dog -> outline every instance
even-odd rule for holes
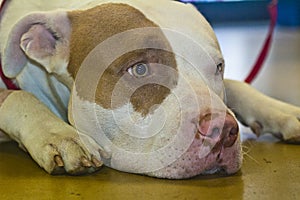
[[[240,170],[242,163],[241,141],[237,119],[252,129],[256,135],[271,133],[282,141],[289,143],[300,143],[300,108],[275,100],[260,93],[245,83],[223,79],[225,66],[218,42],[212,28],[202,15],[191,5],[168,0],[74,0],[69,1],[13,0],[5,2],[1,12],[0,33],[1,64],[3,73],[0,94],[0,140],[15,140],[23,150],[27,151],[40,167],[50,174],[64,174],[79,175],[98,171],[103,165],[125,172],[170,179],[184,179],[205,174],[234,174]],[[6,86],[8,82],[21,90],[15,90]]]

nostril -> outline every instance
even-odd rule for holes
[[[239,133],[238,125],[236,121],[233,116],[227,113],[225,116],[225,119],[217,113],[217,114],[210,113],[205,115],[204,115],[200,118],[199,123],[198,130],[200,134],[200,135],[211,138],[212,139],[216,142],[220,142],[220,143],[224,144],[225,147],[231,147],[236,141],[238,137],[238,131]]]
[[[232,128],[230,131],[230,135],[232,136],[236,136],[238,133],[238,128],[236,127]]]
[[[238,137],[238,131],[239,133],[238,127],[234,127],[232,128],[231,128],[229,133],[227,137],[225,138],[224,143],[224,147],[232,147],[236,141]]]

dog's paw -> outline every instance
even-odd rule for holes
[[[258,136],[259,136],[265,133],[270,133],[272,134],[276,137],[287,143],[298,144],[300,144],[300,108],[286,104],[283,105],[285,106],[280,106],[274,107],[273,112],[269,113],[268,112],[268,117],[265,117],[264,120],[259,121],[255,121],[250,124],[250,126],[254,133]]]
[[[295,144],[300,144],[300,117],[290,116],[291,117],[287,117],[287,122],[284,126],[282,133],[283,141],[288,143]]]
[[[102,167],[103,163],[100,156],[101,148],[95,142],[91,140],[83,142],[82,138],[78,135],[76,131],[71,129],[66,131],[69,133],[52,133],[46,134],[40,139],[33,142],[35,142],[28,151],[36,162],[50,174],[54,175],[67,173],[73,175],[78,175],[90,173],[97,171]]]

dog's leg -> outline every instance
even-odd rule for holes
[[[29,153],[36,162],[49,173],[54,174],[66,173],[74,174],[78,174],[94,172],[100,168],[102,164],[99,152],[100,148],[93,140],[88,139],[89,144],[87,144],[87,139],[82,136],[72,127],[54,115],[48,108],[32,95],[24,91],[15,91],[1,90],[0,88],[0,130],[4,131],[10,138],[18,142],[23,149],[29,152]],[[83,138],[85,143],[83,143]]]
[[[270,133],[286,142],[291,143],[300,143],[300,108],[288,104],[271,98],[259,92],[247,84],[242,82],[229,80],[225,80],[225,84],[227,100],[227,104],[235,113],[240,121],[251,128],[258,136],[264,133]]]

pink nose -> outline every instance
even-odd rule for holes
[[[224,146],[225,148],[227,147],[231,147],[236,141],[238,137],[238,131],[239,133],[238,125],[236,121],[231,114],[226,113],[224,117],[224,114],[216,113],[209,113],[205,115],[200,117],[199,128],[198,128],[201,135],[211,139],[217,143]]]

